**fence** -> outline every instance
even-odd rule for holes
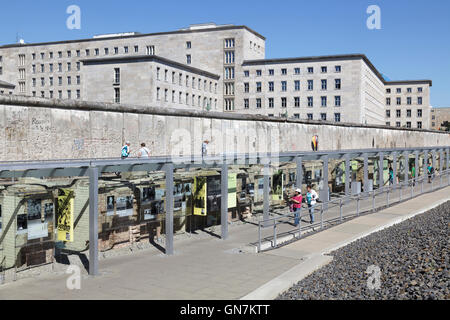
[[[340,197],[329,201],[318,203],[309,207],[302,207],[297,215],[293,212],[276,216],[258,221],[258,252],[265,251],[262,247],[263,240],[271,243],[269,248],[276,248],[288,241],[301,238],[304,232],[309,231],[316,227],[322,230],[328,225],[338,224],[349,218],[356,217],[364,213],[373,212],[397,203],[411,199],[417,196],[443,188],[450,185],[450,170],[448,169],[439,173],[434,173],[430,178],[426,176],[410,179],[401,183],[386,186],[369,191],[362,192],[358,194]],[[310,226],[304,226],[302,223],[302,218],[310,218]],[[298,220],[298,225],[292,228],[292,221]],[[312,218],[316,217],[318,214],[319,218],[317,222],[313,222]],[[263,235],[264,230],[270,230],[270,234]],[[285,236],[282,240],[279,238]]]

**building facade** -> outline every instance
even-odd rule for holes
[[[390,126],[412,128],[420,128],[429,129],[431,108],[430,103],[430,89],[432,82],[428,80],[424,80],[422,81],[392,81],[386,83],[386,125]]]
[[[447,108],[431,108],[430,127],[430,129],[437,130],[444,130],[444,128],[442,128],[444,122],[450,122],[450,107],[445,107]]]
[[[0,46],[0,81],[10,86],[0,92],[56,99],[70,99],[127,103],[179,108],[199,108],[218,111],[260,114],[278,117],[289,117],[303,119],[421,128],[429,128],[430,119],[430,80],[416,81],[386,81],[365,55],[361,54],[275,59],[265,59],[265,38],[246,26],[203,24],[175,31],[148,34],[132,33],[102,35],[89,39],[29,44],[16,44]],[[117,76],[121,79],[121,83],[116,83]]]
[[[219,92],[218,88],[220,76],[183,64],[153,55],[105,58],[82,60],[83,66],[82,74],[84,81],[82,88],[85,93],[85,100],[97,102],[113,101],[117,103],[123,103],[139,105],[148,105],[160,107],[183,108],[196,108],[202,110],[211,110],[218,111]]]

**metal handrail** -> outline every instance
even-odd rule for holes
[[[419,192],[415,194],[416,196],[445,187],[450,185],[450,169],[439,171],[440,183],[437,188],[433,188],[433,181],[436,176],[436,172],[432,176],[430,190],[425,192],[423,188],[424,181],[428,179],[428,173],[402,181],[392,185],[385,186],[369,191],[364,191],[357,194],[349,195],[318,203],[309,207],[302,206],[297,217],[295,212],[291,212],[266,219],[262,219],[258,221],[258,252],[261,252],[262,238],[262,228],[273,227],[273,238],[272,247],[277,247],[277,225],[297,219],[299,220],[298,231],[300,239],[301,235],[301,218],[310,214],[308,210],[313,209],[320,212],[320,229],[324,228],[324,222],[331,220],[324,220],[324,216],[330,208],[335,208],[339,205],[339,221],[343,222],[343,212],[342,208],[345,204],[349,204],[352,199],[357,202],[356,212],[357,217],[360,213],[359,202],[362,199],[368,199],[372,194],[372,211],[384,206],[376,206],[375,200],[378,195],[387,194],[387,206],[406,200],[408,198],[402,198],[402,190],[411,186],[411,194],[409,200],[414,197],[414,187],[420,183],[421,187]],[[399,189],[399,200],[394,202],[389,202],[390,199],[389,194]],[[443,184],[443,177],[448,175],[447,184]],[[330,206],[338,201],[340,203]],[[305,208],[308,213],[303,213]]]

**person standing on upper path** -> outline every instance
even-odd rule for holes
[[[124,159],[128,158],[130,154],[131,150],[130,152],[130,143],[128,140],[122,148],[121,153],[121,158]]]
[[[313,224],[314,222],[314,207],[316,204],[319,197],[315,190],[313,189],[311,185],[308,185],[307,188],[307,192],[306,196],[307,204],[309,209],[310,217],[310,223]]]
[[[138,152],[138,158],[149,158],[150,154],[150,150],[147,148],[145,143],[141,143],[141,147],[139,151]]]
[[[301,194],[301,190],[302,189],[298,188],[295,190],[295,194],[294,197],[291,198],[291,202],[293,203],[293,208],[295,219],[295,226],[298,226],[300,221],[300,214],[302,202],[303,199]]]
[[[207,156],[207,149],[209,142],[210,141],[206,140],[202,143],[202,160],[203,158],[203,157]]]
[[[415,164],[412,164],[411,174],[412,184],[414,186],[415,186],[416,178],[416,171]]]
[[[389,185],[393,185],[394,183],[394,172],[392,167],[390,164],[389,169]]]
[[[432,177],[433,179],[434,169],[431,163],[429,163],[427,168],[428,178],[428,183],[431,183]]]

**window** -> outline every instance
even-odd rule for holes
[[[283,92],[287,91],[287,81],[282,81],[281,84],[282,90]]]
[[[114,71],[114,83],[116,84],[120,84],[120,68],[115,68]]]
[[[422,101],[423,103],[422,97],[418,97],[418,105],[422,105]]]
[[[281,70],[281,74],[283,75],[287,75],[287,70],[288,69],[284,68],[282,69]]]
[[[300,107],[300,97],[294,97],[294,106],[296,107]]]
[[[98,56],[99,54],[99,50],[97,47],[95,50],[95,56]]]
[[[391,98],[386,98],[386,105],[391,105]]]
[[[249,99],[244,99],[244,109],[249,109]]]
[[[313,107],[313,97],[308,97],[307,99],[308,103],[307,101],[308,104],[308,107]]]
[[[189,53],[187,56],[186,54],[186,62],[187,64],[191,64],[192,61],[191,56]]]
[[[152,45],[146,47],[146,51],[147,55],[155,55],[155,47]]]
[[[61,58],[62,58],[62,51],[58,51],[58,57]]]
[[[327,67],[326,66],[322,66],[321,69],[321,73],[327,73]]]
[[[168,102],[168,89],[165,89],[164,94],[164,98],[165,102]]]
[[[32,65],[32,73],[35,74],[36,72],[36,65]]]
[[[58,78],[58,85],[61,86],[62,84],[62,78],[60,75]]]
[[[114,102],[116,103],[120,103],[120,88],[114,88]]]
[[[336,113],[334,114],[335,122],[340,122],[341,120],[341,114],[340,113]]]
[[[269,69],[269,75],[272,76],[274,75],[274,69]]]
[[[407,128],[411,128],[411,122],[406,122],[406,126]]]
[[[262,71],[260,70],[256,70],[256,76],[260,77],[262,75]]]
[[[309,120],[313,120],[313,114],[312,113],[308,113],[307,115],[307,119]]]
[[[45,72],[45,68],[44,64],[41,64],[40,68],[41,66],[41,73],[44,73]]]
[[[421,129],[422,127],[422,122],[420,121],[418,122],[417,123],[417,128]]]
[[[335,106],[337,107],[341,106],[341,96],[335,96]]]
[[[67,57],[69,57],[70,59],[71,55],[71,51],[67,51]]]
[[[160,98],[160,89],[158,86],[156,93],[156,98],[159,102]]]
[[[234,99],[225,99],[225,109],[226,111],[230,111],[234,110]]]
[[[321,81],[321,86],[322,90],[327,90],[327,81],[328,80],[324,79],[322,80]]]
[[[109,54],[109,48],[104,48],[104,54],[107,55]]]
[[[77,57],[80,57],[81,53],[80,50],[76,50],[76,53]]]
[[[417,112],[417,117],[422,117],[422,109],[418,109]]]
[[[58,63],[58,72],[62,72],[62,63]]]
[[[295,80],[294,83],[295,91],[300,91],[300,82],[299,80]]]
[[[286,108],[287,106],[287,99],[286,97],[282,97],[281,100],[281,106],[282,108]]]
[[[67,79],[67,84],[70,85],[71,85],[71,76],[68,76]]]
[[[341,66],[337,65],[339,66],[335,66],[335,72],[340,73],[341,71]]]
[[[86,56],[90,56],[90,51],[91,50],[87,49],[86,48],[85,53]]]
[[[386,117],[389,118],[390,118],[391,115],[390,110],[386,110]]]
[[[274,108],[274,98],[269,98],[269,108]]]
[[[41,91],[41,98],[45,98],[45,92],[43,91]]]
[[[54,98],[54,92],[53,91],[49,91],[49,98],[52,99]]]
[[[80,71],[81,67],[81,66],[80,62],[76,62],[77,70],[78,71]]]
[[[386,126],[390,126],[390,122],[386,122]]]
[[[256,92],[262,92],[262,86],[261,82],[256,82]]]
[[[32,60],[35,60],[36,58],[36,54],[34,53],[32,53]]]
[[[76,98],[79,99],[81,98],[81,92],[78,88],[76,91]]]
[[[179,84],[181,87],[182,83],[182,73],[179,73]]]
[[[401,88],[397,88],[396,91],[397,93],[401,93],[402,92]]]
[[[226,67],[225,70],[225,79],[233,79],[235,78],[235,74],[234,71],[235,71],[234,67]]]
[[[313,90],[313,80],[308,80],[308,90]]]
[[[80,85],[81,83],[81,79],[79,75],[77,75],[76,78],[77,85]]]
[[[71,99],[71,90],[67,90],[67,98],[70,99]]]
[[[326,121],[327,119],[327,114],[326,113],[322,113],[320,114],[321,118],[322,121]]]
[[[249,71],[247,70],[245,71],[244,72],[244,77],[249,77]]]
[[[62,99],[62,90],[58,90],[58,99]]]
[[[401,110],[397,109],[396,112],[396,116],[397,118],[401,117]]]
[[[134,47],[134,52],[137,53],[139,52],[139,47],[140,46],[136,45]]]
[[[71,70],[71,64],[69,61],[67,64],[67,71],[70,72]]]
[[[172,103],[175,103],[175,90],[172,90]]]
[[[412,93],[412,88],[407,88],[407,93]]]
[[[40,54],[42,61],[44,59],[45,55],[44,51],[43,53],[42,51]]]
[[[35,87],[36,87],[36,78],[33,78],[32,81],[32,86]]]
[[[187,41],[186,43],[186,47],[187,49],[191,49],[192,47],[191,41]]]
[[[396,103],[397,105],[401,105],[401,98],[399,97],[396,98]]]
[[[423,88],[422,87],[418,87],[418,91],[419,93],[423,92]]]
[[[261,98],[257,98],[256,101],[256,107],[257,109],[261,109]]]
[[[300,114],[296,113],[294,113],[294,118],[296,119],[300,119]]]
[[[412,103],[412,98],[411,97],[407,97],[407,105],[411,105]]]
[[[225,48],[234,48],[235,46],[235,39],[233,38],[228,38],[230,39],[225,39]]]
[[[249,83],[244,83],[244,91],[245,93],[249,93]]]
[[[124,48],[124,53],[128,54],[127,53],[129,52],[129,48],[130,47],[126,46]]]
[[[327,98],[326,96],[322,96],[321,99],[321,105],[322,107],[326,107],[327,105]]]
[[[116,56],[119,52],[119,48],[118,47],[114,47],[114,54],[116,54]]]
[[[172,73],[172,84],[175,84],[176,79],[175,81],[175,74],[176,74],[173,70]]]
[[[269,82],[269,92],[273,92],[274,90],[274,82],[270,81],[272,82]]]
[[[53,72],[53,64],[51,64],[53,63],[49,64],[49,71],[52,72]]]
[[[235,51],[226,51],[225,54],[225,64],[234,64],[235,60]]]
[[[41,78],[41,86],[45,86],[45,78]]]
[[[411,116],[411,111],[409,108],[407,111],[407,115],[406,115],[409,119]]]
[[[295,74],[298,75],[300,74],[300,68],[295,68],[294,71]]]
[[[391,93],[391,89],[387,88],[389,89],[386,89],[386,93],[390,94]]]
[[[335,88],[336,90],[340,90],[341,88],[341,79],[335,79]]]
[[[314,68],[312,67],[308,67],[307,70],[308,73],[310,74],[314,73]]]

